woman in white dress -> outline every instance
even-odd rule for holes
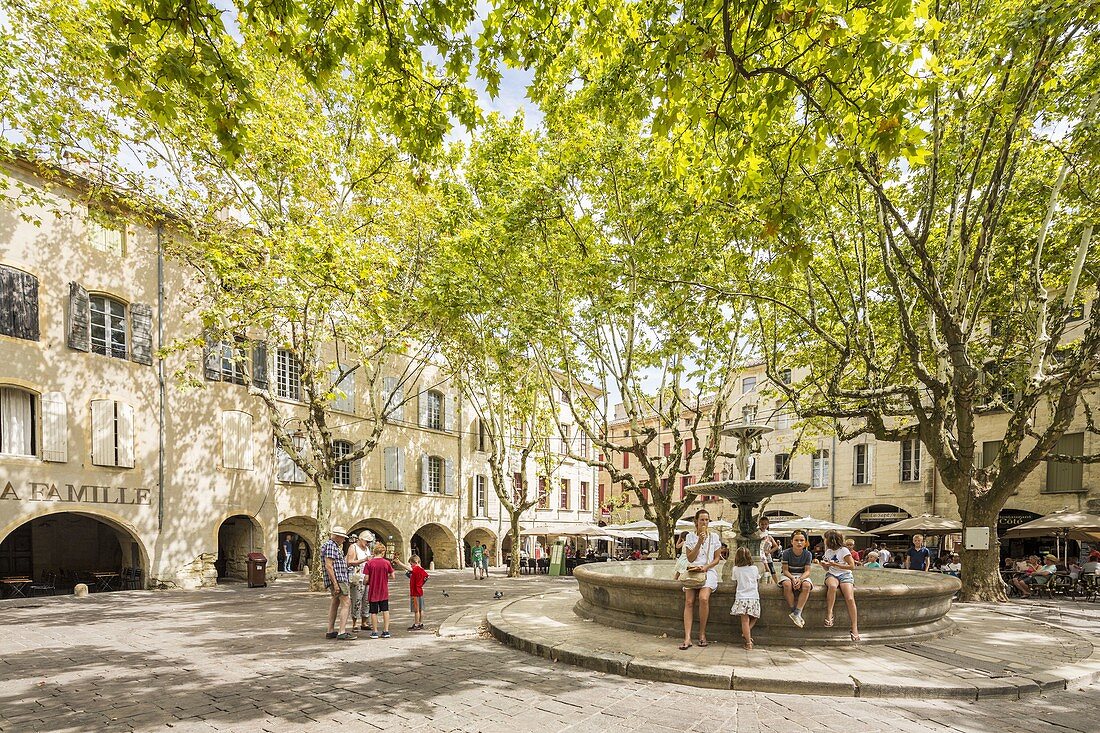
[[[698,646],[707,647],[706,629],[709,613],[709,603],[711,594],[718,588],[718,574],[715,568],[721,561],[721,540],[718,534],[709,530],[710,516],[706,509],[701,509],[696,512],[694,519],[695,531],[689,533],[683,544],[682,552],[687,558],[689,571],[699,571],[707,573],[704,584],[701,588],[684,588],[685,600],[683,619],[684,623],[684,640],[679,650],[689,649],[692,645],[691,633],[696,607],[698,607],[699,623]]]

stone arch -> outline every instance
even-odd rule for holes
[[[395,524],[384,519],[374,517],[359,521],[349,526],[349,532],[354,534],[365,528],[374,534],[376,539],[385,542],[387,546],[387,557],[399,557],[407,551],[403,535]],[[401,557],[403,561],[407,558]]]
[[[489,565],[497,565],[498,551],[496,534],[488,529],[479,527],[471,530],[464,536],[463,545],[464,559],[467,566],[471,565],[471,552],[474,543],[487,545],[489,554]]]
[[[133,524],[115,513],[96,508],[82,508],[78,511],[50,508],[26,513],[0,529],[0,575],[26,575],[40,580],[45,572],[57,574],[59,584],[82,582],[79,574],[104,571],[119,571],[123,568],[141,569],[141,586],[147,582],[151,562],[147,544]]]
[[[867,506],[854,513],[848,523],[849,526],[868,532],[883,526],[912,517],[913,513],[899,505],[882,503]]]
[[[315,518],[301,515],[284,518],[279,522],[277,540],[281,562],[279,569],[286,570],[285,557],[281,557],[284,539],[287,534],[291,535],[292,546],[293,550],[290,559],[290,567],[292,571],[302,571],[309,566],[317,550],[315,546],[317,527]]]
[[[456,568],[458,559],[457,550],[457,544],[454,534],[446,526],[436,523],[428,523],[417,530],[410,543],[412,550],[420,555],[422,563],[427,566],[434,562],[437,569]]]
[[[265,536],[262,524],[253,515],[243,512],[230,512],[218,523],[215,538],[217,553],[215,564],[218,579],[232,579],[243,580],[247,579],[248,562],[247,555],[252,552],[264,552]],[[269,558],[273,563],[275,558]]]

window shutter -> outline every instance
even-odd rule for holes
[[[360,458],[350,462],[350,482],[352,487],[364,487],[362,472],[362,464],[364,459]],[[352,443],[351,451],[354,453],[362,449],[364,444],[360,442]]]
[[[454,463],[452,459],[446,459],[444,463],[445,464],[444,483],[444,493],[448,496],[454,496],[456,488],[456,478],[454,468]]]
[[[397,477],[396,490],[401,491],[405,491],[405,455],[403,449],[397,447]]]
[[[7,333],[19,338],[37,341],[39,337],[38,288],[38,279],[28,273],[8,270],[11,279],[7,282],[0,281],[0,332]],[[10,309],[5,308],[3,291],[10,285]],[[9,324],[3,323],[9,316],[11,320],[10,330],[4,327]]]
[[[253,418],[251,414],[243,412],[237,412],[237,435],[239,468],[246,470],[254,470],[253,436]]]
[[[42,457],[44,461],[63,463],[67,462],[67,405],[63,395],[59,392],[52,392],[41,395],[40,400],[42,419],[42,434],[43,438]]]
[[[141,303],[132,303],[130,307],[132,341],[131,350],[131,360],[137,363],[148,365],[152,365],[152,309],[150,305]]]
[[[90,308],[90,301],[88,292],[78,283],[70,281],[69,308],[69,318],[67,344],[72,349],[85,352],[90,352],[89,312]]]
[[[476,516],[476,501],[475,497],[478,491],[478,476],[471,476],[470,481],[470,488],[468,497],[467,516],[473,517]]]
[[[9,268],[0,266],[0,334],[16,336],[19,332],[19,328],[15,313],[15,304],[18,299],[16,287],[19,282],[19,272]]]
[[[355,374],[354,372],[347,375],[341,383],[341,387],[345,395],[343,399],[345,405],[344,410],[349,413],[355,413]]]
[[[135,449],[134,409],[131,405],[121,402],[116,402],[116,434],[117,466],[131,468],[135,465],[134,457]]]
[[[293,471],[292,481],[295,483],[305,483],[306,479],[306,475],[304,469],[296,462],[292,461]],[[304,460],[304,456],[306,445],[306,439],[302,436],[295,436],[293,439],[294,446],[299,460]]]
[[[430,457],[426,454],[422,454],[421,459],[421,493],[429,493]]]
[[[239,468],[238,449],[239,445],[236,422],[233,411],[222,411],[222,464],[224,468],[231,469]]]
[[[866,460],[865,477],[866,483],[871,484],[874,482],[874,443],[868,442],[866,449]]]
[[[291,457],[280,445],[276,444],[277,480],[286,483],[290,483],[294,481],[295,469],[296,467]]]
[[[456,406],[456,400],[452,395],[442,396],[444,411],[444,422],[443,427],[446,432],[453,432],[455,428]]]
[[[428,395],[424,391],[417,394],[418,410],[418,425],[422,427],[427,427],[429,423]]]
[[[114,402],[109,400],[91,400],[92,461],[93,465],[110,466],[115,466],[114,419]]]
[[[341,381],[337,383],[342,370],[338,364],[330,373],[330,381],[333,386],[334,398],[332,404],[333,409],[345,412],[354,412],[354,373],[348,375]]]
[[[269,384],[268,369],[268,356],[267,343],[264,341],[255,341],[252,346],[252,383],[256,388],[264,390],[268,389]]]
[[[384,489],[392,491],[397,491],[401,489],[398,482],[398,460],[399,448],[391,446],[383,448],[384,470]]]

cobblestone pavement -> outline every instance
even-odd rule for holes
[[[1096,733],[1100,728],[1096,702],[1099,685],[1015,701],[966,702],[907,699],[850,699],[708,690],[630,679],[577,669],[520,653],[485,638],[445,639],[426,632],[408,632],[407,586],[395,583],[393,639],[338,642],[322,638],[327,597],[306,592],[303,580],[294,577],[262,590],[235,584],[196,592],[136,592],[0,602],[0,731],[377,731],[724,731],[972,731],[978,733],[1033,731]],[[496,589],[509,597],[570,586],[572,579],[492,577],[475,583],[464,571],[439,571],[428,584],[427,618],[430,633],[447,615],[488,605]],[[1100,623],[1100,604],[1016,602],[1020,615],[1094,633]]]

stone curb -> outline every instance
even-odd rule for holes
[[[490,632],[501,643],[526,653],[583,668],[632,678],[714,689],[842,697],[976,700],[995,699],[1010,700],[1083,686],[1100,680],[1100,649],[1094,647],[1092,655],[1075,665],[1047,672],[1022,672],[1016,676],[996,678],[979,678],[951,681],[936,677],[935,684],[900,685],[896,676],[853,674],[846,678],[800,678],[794,686],[788,671],[768,667],[750,668],[718,664],[708,665],[689,660],[678,660],[670,654],[669,658],[652,658],[590,647],[576,640],[567,627],[551,630],[515,622],[508,618],[508,607],[535,598],[552,594],[532,594],[493,605],[484,615]],[[638,635],[632,632],[609,628],[608,634]]]

